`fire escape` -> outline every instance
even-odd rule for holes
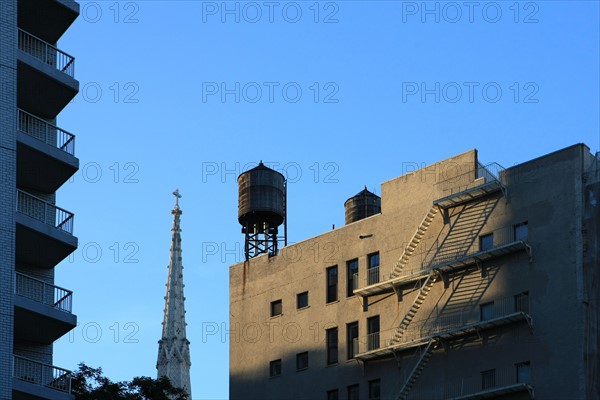
[[[477,168],[467,173],[439,183],[435,187],[441,196],[433,202],[398,260],[387,270],[378,271],[377,276],[383,279],[372,280],[373,270],[365,279],[355,274],[355,292],[366,305],[369,297],[377,294],[394,291],[401,296],[403,287],[413,284],[415,296],[399,324],[388,332],[376,332],[377,338],[355,339],[356,358],[365,361],[390,356],[409,349],[420,348],[420,353],[415,364],[398,394],[397,399],[406,399],[421,374],[433,352],[439,343],[503,325],[524,321],[532,328],[532,319],[529,313],[529,296],[518,295],[490,302],[485,313],[475,317],[465,311],[446,319],[440,314],[431,316],[424,321],[413,322],[419,310],[426,300],[436,282],[447,279],[449,273],[476,266],[481,267],[483,261],[519,251],[526,251],[531,258],[531,250],[526,236],[518,236],[513,225],[489,232],[484,231],[485,225],[496,204],[507,192],[501,178],[503,169],[497,164],[483,165],[478,163]],[[437,214],[442,214],[444,221],[443,234],[428,248],[418,254],[418,249]],[[379,341],[379,335],[387,339]],[[372,347],[371,343],[381,343]],[[525,388],[517,385],[518,390]]]

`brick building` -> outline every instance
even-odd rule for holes
[[[0,11],[0,181],[0,328],[0,399],[74,399],[70,392],[70,372],[53,365],[53,342],[76,326],[76,316],[72,314],[72,292],[54,284],[54,267],[77,248],[77,239],[73,234],[73,214],[55,204],[55,192],[78,170],[79,162],[74,154],[75,136],[56,125],[57,116],[79,90],[79,83],[74,77],[74,58],[55,45],[79,14],[79,5],[72,0],[2,0]]]

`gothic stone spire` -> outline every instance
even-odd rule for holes
[[[157,363],[158,377],[168,377],[173,385],[185,389],[191,399],[190,369],[191,363],[190,359],[189,342],[186,336],[186,325],[185,318],[183,272],[181,242],[180,217],[182,212],[179,206],[180,195],[178,190],[172,193],[177,199],[172,213],[174,217],[172,232],[172,241],[170,251],[170,262],[168,268],[168,276],[166,288],[164,315],[162,326],[162,337],[159,341],[159,346]]]

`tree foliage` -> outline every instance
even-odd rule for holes
[[[88,366],[83,363],[80,363],[77,370],[73,373],[71,385],[72,393],[79,400],[189,400],[186,392],[182,389],[173,387],[169,379],[164,377],[159,379],[153,379],[149,377],[135,377],[131,381],[113,382],[108,378],[104,376],[101,368],[93,368]]]

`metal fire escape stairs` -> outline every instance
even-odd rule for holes
[[[435,282],[439,279],[440,273],[432,270],[425,280],[416,284],[420,285],[419,292],[410,307],[408,311],[404,316],[394,333],[391,339],[391,344],[398,343],[402,338],[404,334],[431,290]]]
[[[422,373],[422,372],[429,360],[438,342],[436,338],[431,338],[423,350],[416,364],[412,370],[403,386],[400,391],[396,399],[399,400],[406,400],[409,393],[412,388]]]
[[[418,245],[424,237],[426,232],[439,210],[438,206],[432,206],[417,228],[417,230],[404,250],[401,256],[396,263],[393,268],[390,275],[391,280],[400,276],[403,270],[408,263],[410,257],[415,251]]]

